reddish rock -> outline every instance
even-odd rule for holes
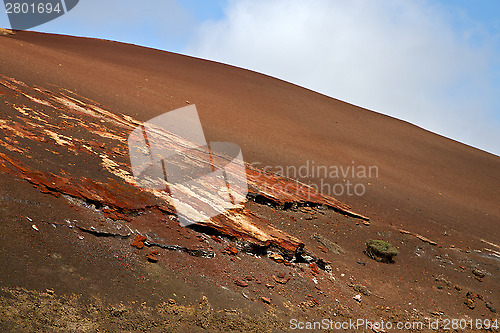
[[[137,235],[134,240],[131,244],[133,246],[139,249],[145,248],[144,247],[144,240],[145,242],[147,238],[145,236],[141,235]]]
[[[279,254],[274,253],[269,256],[269,257],[276,262],[280,263],[284,261],[284,257]]]
[[[248,287],[249,285],[248,283],[243,281],[235,280],[235,284],[238,286],[243,287]]]
[[[261,296],[261,299],[264,303],[269,304],[271,303],[271,299],[263,296]]]
[[[317,264],[313,262],[313,263],[310,264],[310,267],[313,273],[315,274],[319,274],[319,270]]]
[[[278,277],[274,275],[273,274],[273,278],[275,282],[282,284],[286,284],[290,279],[290,277]]]
[[[237,255],[238,254],[238,250],[235,248],[231,246],[228,246],[226,249],[229,253],[233,255]]]
[[[211,234],[211,238],[215,241],[219,243],[220,243],[222,242],[220,238],[218,236],[212,235]]]
[[[466,298],[464,302],[467,307],[472,310],[473,309],[474,309],[476,305],[475,304],[474,300],[469,298]]]
[[[50,194],[56,197],[60,197],[61,195],[61,193],[56,191],[52,191],[46,187],[42,186],[40,188],[41,193],[48,194]],[[76,210],[78,210],[77,208]]]
[[[148,261],[155,263],[158,262],[159,258],[155,256],[152,254],[148,254],[146,257]]]
[[[117,210],[106,208],[105,208],[102,210],[105,216],[115,221],[120,220],[131,221],[131,218],[130,218],[126,215],[117,211]]]

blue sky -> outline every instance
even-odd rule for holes
[[[227,63],[271,75],[351,103],[405,120],[429,130],[493,153],[500,156],[500,14],[500,0],[386,0],[380,1],[362,0],[153,0],[140,2],[129,0],[82,0],[75,8],[66,15],[31,30],[114,40],[176,52]],[[0,15],[0,26],[10,27],[6,14],[2,11]]]

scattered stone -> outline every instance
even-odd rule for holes
[[[147,238],[145,236],[141,235],[137,235],[134,240],[131,244],[131,246],[133,246],[137,248],[138,249],[143,249],[144,247],[144,240],[145,242]]]
[[[269,255],[269,259],[270,258],[276,262],[281,263],[284,261],[283,255],[282,257],[280,254],[275,253],[272,253]]]
[[[390,244],[384,241],[380,240],[368,240],[366,243],[367,248],[364,252],[367,256],[379,262],[390,263],[394,263],[393,258],[398,254],[398,250]]]
[[[319,269],[316,263],[315,262],[311,262],[313,263],[310,263],[310,267],[313,273],[315,274],[319,274]]]
[[[319,250],[325,253],[329,251],[328,250],[326,247],[319,245],[318,248]]]
[[[311,239],[315,240],[322,245],[326,249],[334,254],[344,254],[345,250],[343,249],[337,244],[329,239],[328,239],[324,237],[318,233],[313,233],[315,234],[311,235]]]
[[[474,309],[475,308],[475,304],[474,300],[470,298],[466,298],[466,300],[464,302],[466,306],[470,309]]]
[[[149,262],[151,262],[155,263],[159,261],[159,258],[154,255],[150,253],[150,255],[149,253],[146,257]]]
[[[210,304],[208,298],[204,295],[203,295],[199,302],[199,308],[201,309],[206,308],[204,309],[208,309],[210,308]]]
[[[283,277],[279,277],[278,275],[278,277],[274,275],[272,275],[273,278],[275,282],[282,284],[286,284],[290,279],[290,277],[286,277],[286,279],[283,275]]]
[[[111,307],[109,310],[112,316],[113,315],[115,317],[120,317],[124,314],[128,312],[127,311],[125,308],[119,308]]]
[[[247,287],[250,285],[247,282],[243,281],[235,280],[235,284],[238,286],[243,287]]]
[[[477,295],[469,291],[469,292],[466,293],[466,298],[464,302],[466,306],[470,309],[474,309],[475,307],[475,299]]]
[[[39,231],[38,227],[34,224],[33,223],[32,227],[34,230]]]
[[[413,233],[409,231],[402,229],[398,229],[402,234],[406,234],[411,235],[419,239],[424,242],[428,243],[435,246],[437,245],[437,243],[431,240],[430,240],[423,236],[418,234]]]
[[[472,273],[479,278],[483,278],[485,277],[487,273],[483,270],[477,269],[477,268],[472,270]]]
[[[325,264],[323,269],[328,272],[331,272],[332,270],[332,268],[330,264]]]
[[[238,249],[237,249],[234,247],[230,245],[227,248],[228,251],[233,255],[237,255],[238,253]]]
[[[223,240],[219,239],[221,238],[215,235],[211,235],[211,238],[215,241],[219,243],[223,242],[221,241]]]
[[[454,287],[457,291],[461,291],[462,289],[463,288],[458,285],[454,285],[456,286]]]
[[[366,264],[367,263],[360,261],[358,261],[356,262],[362,266],[365,266]]]
[[[264,285],[267,287],[265,288],[272,289],[276,286],[269,284]]]
[[[355,291],[359,292],[364,295],[367,296],[371,296],[371,292],[364,286],[360,284],[356,284],[358,285],[350,285]]]
[[[315,260],[312,256],[305,254],[301,254],[302,259],[306,262],[309,263],[313,262]]]
[[[494,305],[490,302],[488,302],[485,304],[486,306],[491,312],[495,313],[498,311],[492,306]]]
[[[305,213],[313,213],[314,211],[314,209],[310,207],[305,206],[300,208],[299,207],[299,211]]]
[[[120,151],[121,150],[117,147],[114,147],[110,150],[114,153],[121,156],[125,154],[124,153]]]
[[[360,303],[361,303],[361,295],[359,294],[354,296],[353,295],[353,299]]]
[[[0,36],[5,36],[14,35],[15,33],[15,32],[9,29],[1,28],[0,29]]]
[[[238,250],[232,246],[227,246],[226,250],[232,255],[236,255],[238,254]]]
[[[269,304],[271,303],[271,299],[263,296],[261,296],[261,299],[264,303]]]
[[[378,333],[386,333],[386,331],[381,328],[379,328],[375,325],[373,325],[372,328],[373,332]]]
[[[173,299],[172,298],[168,300],[168,303],[172,305],[174,305],[178,303]]]
[[[319,302],[314,302],[313,300],[310,300],[306,301],[299,303],[299,307],[303,308],[303,309],[308,307],[312,308],[319,304]]]
[[[419,239],[424,242],[428,243],[435,246],[437,245],[437,243],[431,240],[430,240],[427,238],[418,234],[415,234],[415,237]]]
[[[451,286],[451,282],[443,277],[444,276],[440,275],[436,277],[435,280],[437,282],[445,284],[448,288],[449,287]],[[441,288],[437,287],[440,289],[442,289],[442,285]]]

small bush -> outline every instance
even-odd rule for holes
[[[394,262],[393,258],[398,254],[398,250],[390,244],[384,241],[380,240],[368,240],[366,243],[367,249],[363,252],[368,256],[373,259],[380,262],[390,263]]]

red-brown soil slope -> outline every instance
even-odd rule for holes
[[[500,158],[424,130],[414,125],[342,102],[274,78],[230,66],[161,51],[113,42],[19,31],[13,36],[0,37],[0,136],[1,272],[0,325],[17,325],[33,331],[45,320],[52,326],[67,329],[79,324],[85,328],[140,330],[160,326],[192,332],[205,326],[214,330],[287,330],[289,318],[384,318],[392,321],[431,318],[498,318],[500,293]],[[325,191],[310,201],[283,192],[274,199],[265,196],[266,182],[253,177],[252,201],[233,214],[198,228],[181,228],[175,220],[171,207],[158,197],[127,184],[128,160],[125,141],[135,125],[188,104],[196,104],[207,140],[234,142],[240,146],[250,175],[266,167],[271,171],[290,170],[286,175]],[[388,240],[400,250],[394,264],[377,263],[363,254],[366,239]],[[363,195],[334,195],[329,189],[347,182],[364,185]],[[153,246],[140,249],[129,246],[136,234],[145,235],[149,242],[179,246],[169,249]],[[332,175],[334,168],[376,169],[369,178],[359,174]],[[308,165],[328,167],[328,175],[292,174]],[[371,290],[359,303],[351,297],[360,293],[358,284]],[[54,312],[35,312],[37,302],[45,302]],[[275,174],[264,178],[272,183],[290,181]],[[60,309],[70,309],[59,324],[54,314]],[[26,322],[18,318],[25,312],[35,311]],[[136,309],[146,300],[149,308]],[[257,236],[251,232],[256,228],[263,232]],[[356,215],[369,216],[370,223]]]

